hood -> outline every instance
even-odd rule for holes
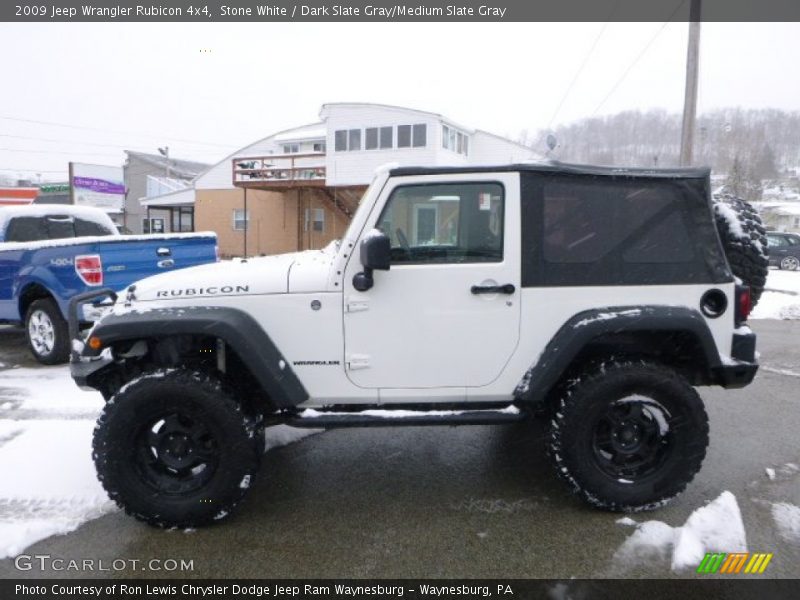
[[[189,298],[211,298],[234,295],[257,295],[286,293],[293,291],[323,290],[327,280],[328,270],[333,258],[329,252],[318,250],[263,257],[227,260],[164,273],[135,282],[135,297],[137,301],[170,300]],[[293,265],[298,265],[297,275],[302,274],[302,290],[290,289],[290,274],[293,270]]]

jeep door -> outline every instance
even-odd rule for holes
[[[465,175],[431,175],[391,178],[365,223],[361,238],[377,227],[391,240],[391,269],[374,272],[374,287],[362,293],[353,288],[353,276],[363,269],[356,250],[347,265],[344,282],[345,362],[349,379],[358,386],[372,388],[452,388],[452,398],[463,397],[466,388],[486,386],[499,377],[518,344],[520,315],[519,178],[518,173],[482,173]],[[436,396],[449,395],[440,389]],[[391,397],[402,399],[402,392]]]

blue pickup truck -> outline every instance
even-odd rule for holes
[[[43,364],[56,364],[68,360],[70,342],[68,333],[67,314],[70,299],[78,294],[101,287],[122,290],[133,282],[155,274],[219,260],[215,233],[201,233],[130,236],[121,236],[106,213],[98,209],[66,205],[32,205],[23,207],[0,207],[0,323],[24,323],[30,349],[36,359]],[[83,321],[91,321],[89,314],[84,313]]]

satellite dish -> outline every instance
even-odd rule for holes
[[[557,145],[557,140],[554,134],[553,135],[552,133],[547,135],[546,142],[547,146],[550,151],[554,150]]]

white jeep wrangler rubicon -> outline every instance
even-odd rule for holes
[[[94,458],[100,479],[111,498],[133,516],[158,526],[196,526],[229,516],[259,471],[265,425],[284,423],[298,427],[509,423],[540,414],[551,421],[549,449],[558,473],[575,493],[595,506],[624,511],[659,507],[683,490],[700,468],[708,442],[707,414],[694,386],[741,387],[751,382],[757,369],[754,334],[744,325],[749,311],[749,288],[735,283],[716,229],[707,170],[634,170],[544,164],[470,168],[396,168],[377,173],[343,239],[323,250],[218,263],[145,279],[129,287],[87,335],[73,341],[72,374],[79,385],[100,390],[108,400],[94,433]],[[77,298],[72,306],[74,334],[79,304],[109,290]]]

